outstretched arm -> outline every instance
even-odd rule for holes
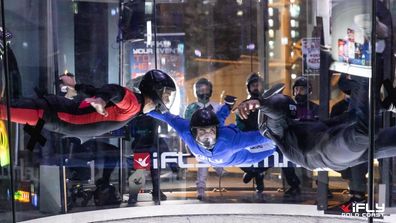
[[[163,114],[157,113],[159,112],[151,111],[153,112],[149,112],[148,115],[154,118],[165,122],[173,128],[174,128],[177,133],[181,136],[187,133],[189,133],[189,121],[188,121],[184,119],[179,116],[174,115],[168,112]]]
[[[97,89],[94,96],[102,98],[106,103],[111,102],[115,104],[116,104],[123,100],[124,97],[126,93],[126,89],[123,87],[119,85],[115,84],[106,84],[99,88]]]
[[[95,108],[98,113],[106,116],[108,115],[105,109],[106,105],[111,101],[115,106],[119,108],[121,113],[133,113],[135,114],[140,111],[141,105],[135,93],[119,85],[113,84],[107,84],[95,91],[95,98],[88,98],[84,100],[92,105],[91,106]]]
[[[96,89],[94,86],[87,84],[77,84],[74,86],[75,92],[76,90],[77,95],[81,95],[84,99],[85,98],[91,97],[95,95]]]

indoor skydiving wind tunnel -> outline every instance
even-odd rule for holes
[[[255,220],[273,222],[289,222],[290,218],[308,222],[395,222],[395,122],[396,92],[394,88],[394,24],[396,0],[209,0],[205,1],[175,0],[1,0],[0,57],[1,61],[0,150],[0,222],[130,222],[188,220],[204,221],[204,214],[213,222]]]

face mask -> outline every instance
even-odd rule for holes
[[[338,86],[341,91],[348,95],[352,94],[351,93],[352,87],[351,81],[343,79],[344,78],[340,78],[340,81],[338,82]]]
[[[348,83],[344,83],[340,84],[339,82],[339,89],[344,93],[348,95],[352,94],[351,93],[351,85],[350,87]]]
[[[208,93],[204,94],[197,94],[198,101],[204,104],[208,103],[209,102],[210,94]]]
[[[299,94],[295,96],[295,99],[298,104],[302,104],[307,102],[308,100],[308,96],[306,95],[301,95]]]

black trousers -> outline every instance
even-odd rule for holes
[[[367,172],[368,168],[368,163],[364,163],[359,165],[348,168],[342,171],[340,171],[341,174],[343,179],[349,180],[349,184],[350,194],[355,195],[357,194],[361,196],[364,196],[367,190],[367,181],[365,176]]]
[[[295,168],[293,167],[285,167],[287,168],[282,168],[282,172],[284,175],[285,179],[287,183],[290,187],[295,188],[299,187],[300,183],[300,181],[298,177],[295,172]]]
[[[270,168],[268,167],[256,167],[250,166],[252,167],[241,167],[240,169],[244,171],[246,174],[250,174],[251,175],[255,178],[256,186],[256,190],[261,191],[265,190],[264,189],[264,179],[262,175],[262,173],[268,170]]]

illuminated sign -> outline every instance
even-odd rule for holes
[[[166,34],[158,34],[158,38],[156,44],[157,49],[158,69],[165,71],[173,77],[176,81],[179,86],[183,86],[184,75],[185,71],[184,70],[184,33],[168,33]],[[149,70],[154,68],[155,63],[154,50],[154,43],[149,43],[143,40],[142,41],[134,41],[130,47],[130,76],[129,78],[133,79],[144,74]]]
[[[22,203],[29,203],[30,201],[30,192],[19,190],[15,192],[14,197],[15,201],[18,201]]]
[[[3,167],[10,164],[9,143],[8,140],[7,130],[4,121],[0,121],[0,166]]]

